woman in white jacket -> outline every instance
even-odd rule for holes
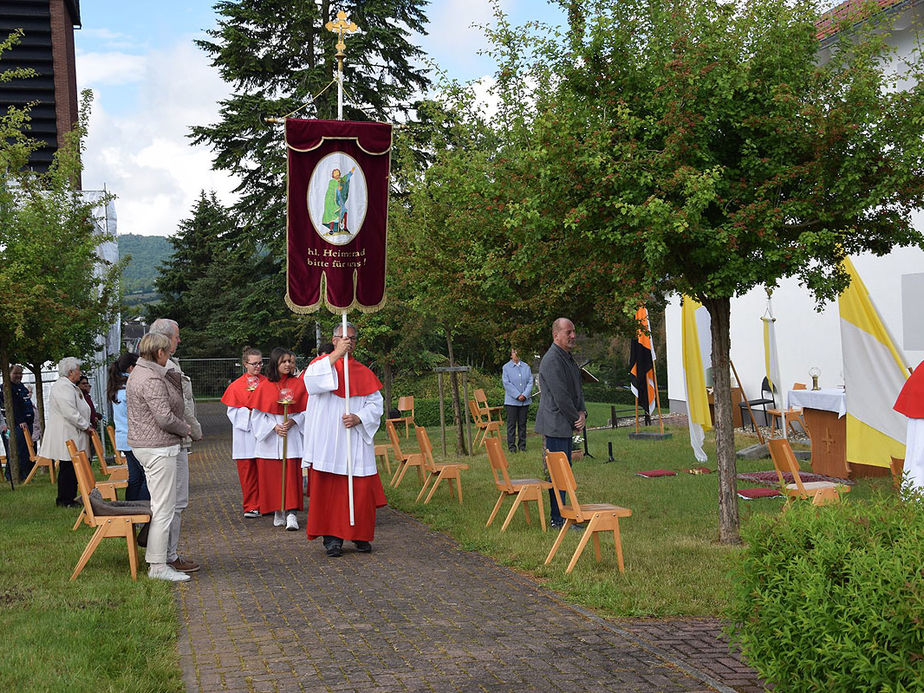
[[[64,507],[79,507],[80,503],[74,499],[78,490],[76,476],[66,444],[66,440],[72,440],[79,450],[88,451],[88,433],[90,429],[90,408],[77,384],[81,376],[81,369],[79,360],[73,357],[66,357],[58,363],[59,379],[52,385],[46,411],[46,426],[42,439],[40,453],[43,457],[59,461],[58,489],[56,505]]]

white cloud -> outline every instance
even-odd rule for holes
[[[77,57],[77,68],[83,85],[90,88],[102,85],[121,85],[140,81],[143,77],[146,66],[146,57],[116,51],[106,52],[80,53]]]
[[[237,183],[227,173],[211,171],[211,153],[203,147],[193,147],[187,136],[190,126],[215,122],[218,118],[218,101],[227,96],[228,89],[200,51],[187,41],[159,51],[149,51],[134,62],[136,92],[131,103],[124,103],[125,94],[118,81],[104,79],[78,59],[78,81],[81,86],[94,86],[95,97],[85,155],[84,189],[98,189],[105,187],[115,195],[119,234],[173,235],[179,221],[187,217],[201,189],[214,190],[226,205],[234,201],[232,190]]]

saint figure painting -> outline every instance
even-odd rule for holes
[[[321,159],[313,170],[308,187],[308,206],[311,219],[316,232],[327,242],[336,245],[343,245],[351,241],[362,226],[368,205],[366,183],[362,170],[353,158],[342,152],[334,152]]]

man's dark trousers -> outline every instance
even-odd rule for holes
[[[524,406],[506,405],[507,427],[507,446],[509,451],[514,452],[518,449],[521,451],[526,451],[526,439],[527,417],[529,406]]]
[[[553,437],[545,436],[545,449],[551,452],[563,452],[568,456],[569,465],[571,465],[572,437]],[[554,526],[560,527],[564,521],[561,515],[559,505],[554,488],[549,490],[550,504],[550,523]],[[566,499],[565,494],[562,490],[561,495],[561,503],[565,504]]]

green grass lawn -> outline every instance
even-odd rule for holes
[[[4,643],[0,649],[0,689],[8,691],[179,691],[183,689],[176,646],[177,617],[172,584],[151,580],[140,574],[137,582],[130,580],[125,540],[104,539],[77,580],[68,580],[93,531],[84,525],[73,533],[71,529],[79,510],[54,507],[55,488],[48,483],[48,475],[41,473],[28,485],[11,492],[8,482],[0,489],[0,621]],[[140,570],[146,569],[142,556]]]
[[[719,615],[726,604],[732,563],[740,548],[718,544],[717,474],[691,475],[683,471],[697,464],[692,454],[686,427],[672,429],[672,440],[658,442],[629,440],[629,428],[593,430],[588,434],[589,452],[595,457],[574,462],[580,502],[607,502],[630,508],[634,516],[620,521],[626,573],[619,575],[613,541],[601,541],[602,561],[596,564],[592,545],[588,545],[571,575],[564,573],[581,535],[571,530],[550,566],[543,565],[557,532],[541,532],[534,516],[532,527],[526,524],[522,511],[503,534],[499,529],[513,500],[507,500],[490,528],[484,526],[498,496],[483,447],[474,457],[462,459],[472,467],[463,474],[463,506],[450,499],[448,491],[441,487],[427,506],[414,501],[420,486],[414,469],[409,472],[398,489],[391,489],[383,476],[389,503],[458,540],[463,549],[481,552],[514,569],[533,576],[566,599],[617,617],[707,617]],[[511,477],[544,477],[539,436],[528,437],[528,452],[508,455]],[[780,513],[784,500],[775,498],[738,502],[742,524],[758,513]],[[864,480],[854,487],[847,502],[860,502],[871,494],[874,483]],[[770,458],[751,462],[738,461],[738,472],[773,470]],[[636,471],[663,467],[678,472],[677,476],[648,479],[637,476]],[[429,430],[438,462],[442,458],[439,428]],[[715,470],[714,439],[707,435],[708,467]],[[607,443],[613,442],[615,463],[607,463]],[[739,449],[756,441],[743,436],[736,442]],[[405,452],[418,450],[412,433]],[[875,481],[877,485],[889,484],[888,479]],[[457,461],[451,454],[443,461]],[[548,518],[548,498],[544,508]]]

